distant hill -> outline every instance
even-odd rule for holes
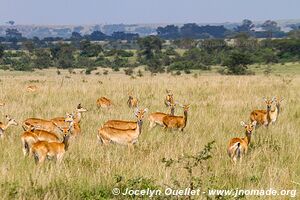
[[[98,30],[110,36],[113,32],[120,31],[131,33],[137,33],[141,36],[151,35],[156,34],[156,29],[160,26],[165,26],[169,24],[157,23],[159,24],[107,24],[85,25],[0,25],[0,36],[4,36],[6,28],[16,28],[20,32],[21,32],[23,36],[31,38],[36,37],[42,38],[49,37],[59,37],[66,38],[70,37],[73,31],[78,32],[83,35],[85,34],[89,34],[94,31]],[[300,19],[292,19],[290,20],[276,20],[276,21],[283,31],[290,31],[290,24],[296,24],[300,25]],[[242,23],[226,22],[224,23],[198,23],[198,25],[224,25],[227,29],[232,29]],[[255,25],[259,28],[263,21],[254,21]],[[182,26],[183,24],[178,23],[177,26]]]

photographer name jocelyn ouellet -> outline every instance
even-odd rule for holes
[[[150,197],[157,196],[165,195],[170,196],[199,196],[201,193],[200,189],[193,189],[189,188],[181,189],[177,189],[167,188],[164,190],[163,191],[158,189],[150,189],[138,190],[134,190],[126,188],[126,190],[122,193],[121,194],[125,196],[129,195],[130,196],[134,196],[132,195],[139,196],[146,196]]]

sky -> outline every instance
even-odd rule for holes
[[[14,20],[18,24],[55,25],[74,25],[83,24],[87,25],[98,24],[118,24],[122,23],[126,24],[165,23],[187,23],[189,22],[202,23],[239,22],[246,18],[255,21],[263,21],[269,19],[275,20],[282,19],[300,19],[300,0],[0,0],[0,25],[10,20]]]

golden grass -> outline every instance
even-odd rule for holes
[[[185,182],[186,175],[184,170],[180,169],[168,171],[160,160],[164,157],[175,158],[185,153],[197,153],[209,142],[215,140],[212,159],[207,162],[214,177],[213,183],[203,186],[217,189],[222,188],[267,189],[271,188],[280,189],[299,189],[298,185],[291,182],[300,182],[300,130],[300,76],[295,76],[290,84],[284,83],[281,77],[271,76],[201,76],[195,78],[191,75],[185,75],[176,77],[168,75],[160,75],[153,77],[146,75],[142,78],[132,79],[124,75],[118,75],[99,76],[71,75],[71,78],[62,78],[68,73],[64,71],[60,77],[53,72],[42,71],[31,73],[5,73],[0,78],[0,98],[6,102],[5,106],[0,108],[1,113],[0,121],[5,121],[5,114],[9,114],[17,120],[21,121],[29,117],[50,118],[62,116],[67,112],[73,111],[79,102],[90,111],[84,113],[81,123],[82,135],[70,143],[70,149],[66,154],[60,167],[50,160],[40,167],[35,166],[33,158],[23,158],[20,136],[22,132],[22,127],[10,127],[7,131],[5,137],[0,143],[0,194],[2,199],[101,199],[101,195],[96,192],[98,188],[109,193],[115,184],[115,175],[121,175],[129,179],[140,176],[153,179],[157,185],[172,185],[173,178]],[[122,119],[135,120],[133,112],[126,104],[128,91],[133,89],[133,94],[138,97],[141,103],[140,108],[147,107],[150,112],[160,111],[169,112],[163,103],[166,88],[172,89],[176,101],[191,104],[187,126],[184,132],[164,132],[160,126],[148,132],[148,123],[145,119],[142,133],[134,151],[129,153],[125,146],[111,145],[106,147],[99,144],[96,137],[97,130],[107,119]],[[267,97],[278,96],[286,98],[282,104],[282,110],[277,123],[268,129],[260,128],[254,132],[250,151],[241,164],[233,167],[226,152],[227,143],[231,137],[244,137],[244,129],[240,125],[241,120],[248,121],[251,110],[265,107],[262,99],[265,95]],[[98,109],[96,105],[96,99],[102,96],[106,96],[114,102],[115,106],[110,109]],[[40,87],[38,91],[30,93],[26,92],[26,86],[30,84],[30,80],[40,80],[34,84]],[[182,116],[182,108],[176,108],[175,113]],[[255,199],[255,197],[250,197],[246,199]]]

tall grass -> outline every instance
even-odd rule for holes
[[[292,82],[288,84],[282,81],[282,77],[270,76],[200,76],[196,78],[191,75],[185,75],[177,77],[166,75],[149,76],[133,79],[120,74],[104,76],[88,75],[74,75],[61,81],[67,72],[63,72],[60,76],[50,72],[38,72],[31,74],[21,74],[7,73],[1,76],[0,89],[0,99],[6,100],[6,105],[0,109],[0,121],[5,121],[5,114],[9,114],[20,122],[28,117],[51,118],[63,115],[74,110],[78,102],[88,109],[81,122],[82,135],[71,142],[61,165],[57,165],[50,160],[40,167],[35,166],[33,158],[23,158],[20,136],[22,132],[22,127],[11,127],[5,132],[5,137],[0,143],[0,194],[2,199],[102,199],[121,198],[111,196],[111,190],[116,184],[116,177],[122,176],[127,180],[141,177],[151,180],[149,184],[160,186],[172,185],[174,180],[186,181],[185,169],[166,169],[161,158],[173,158],[179,155],[197,153],[210,141],[215,141],[212,157],[206,164],[210,171],[203,175],[200,169],[193,172],[202,177],[204,189],[211,188],[220,189],[225,188],[266,189],[270,188],[281,189],[299,189],[298,185],[291,181],[300,182],[300,89],[300,76],[295,76]],[[121,119],[134,120],[133,110],[126,105],[128,91],[133,90],[133,94],[139,98],[141,108],[147,107],[151,113],[157,111],[169,112],[163,103],[166,88],[172,89],[176,101],[191,104],[187,126],[184,132],[176,131],[165,131],[159,126],[149,132],[146,119],[138,142],[135,146],[135,150],[131,152],[124,146],[113,145],[103,146],[97,142],[96,134],[99,127],[108,119]],[[286,98],[282,104],[282,110],[277,123],[267,128],[259,128],[254,133],[249,153],[241,163],[233,167],[225,151],[230,137],[244,137],[244,129],[240,125],[240,120],[249,121],[250,110],[257,109],[266,109],[262,97],[278,96]],[[114,102],[114,106],[110,109],[98,109],[96,105],[96,99],[102,96],[106,96]],[[39,88],[38,92],[30,93],[26,92],[26,85],[31,84],[29,80],[39,80],[36,84]],[[176,115],[183,115],[182,109],[178,107],[175,111]]]

